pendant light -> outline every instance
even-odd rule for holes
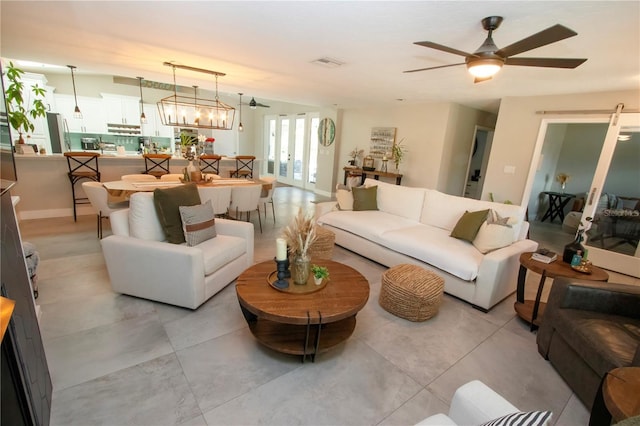
[[[257,102],[256,102],[254,97],[253,96],[249,104],[249,105],[251,109],[256,109],[257,107]]]
[[[70,68],[71,72],[73,88],[75,104],[74,115],[73,113],[74,118],[82,119],[82,114],[78,106],[76,91],[75,81],[74,76],[74,70],[76,67],[72,65],[66,65]]]
[[[142,124],[146,124],[147,120],[146,116],[144,112],[144,104],[142,92],[142,83],[143,77],[136,77],[139,81],[140,93],[140,100],[141,108],[140,123]]]
[[[243,129],[242,118],[242,97],[243,93],[238,93],[239,95],[240,100],[239,105],[239,123],[238,130],[239,132],[243,132],[244,128]]]
[[[157,104],[163,125],[201,129],[229,130],[233,128],[235,109],[219,100],[218,93],[218,77],[226,75],[220,72],[184,65],[180,65],[164,61],[164,65],[172,67],[173,75],[173,86],[174,94],[160,100]],[[176,69],[180,69],[213,75],[215,76],[215,99],[197,98],[197,86],[193,86],[195,95],[189,97],[178,95],[175,72]]]

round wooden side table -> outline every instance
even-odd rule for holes
[[[606,407],[615,422],[619,422],[628,418],[640,415],[640,367],[624,367],[611,370],[606,376],[603,385],[603,397]]]
[[[609,277],[608,273],[599,267],[593,266],[590,274],[581,273],[571,268],[570,264],[564,262],[559,258],[549,264],[532,259],[533,252],[525,252],[519,257],[520,267],[518,276],[517,291],[517,299],[514,304],[514,308],[518,316],[531,324],[531,331],[535,330],[539,325],[547,303],[540,301],[546,278],[566,277],[571,278],[595,281],[608,281]],[[524,295],[525,282],[528,269],[541,275],[535,300],[525,300]]]

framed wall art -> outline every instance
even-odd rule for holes
[[[395,141],[396,133],[396,127],[376,127],[371,129],[370,145],[369,154],[371,157],[380,159],[387,153],[391,151]]]

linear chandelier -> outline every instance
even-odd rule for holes
[[[218,97],[218,77],[227,75],[226,74],[214,71],[183,65],[179,65],[164,61],[163,65],[172,67],[173,71],[174,89],[174,95],[161,99],[157,104],[162,122],[165,125],[177,127],[185,127],[202,129],[232,130],[235,114],[235,108],[220,101]],[[177,94],[175,72],[176,68],[215,75],[215,99],[211,100],[197,97],[197,86],[194,86],[194,97],[181,96]]]

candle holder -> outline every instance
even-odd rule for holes
[[[277,266],[277,279],[273,284],[276,288],[283,289],[289,287],[289,283],[287,279],[291,277],[291,273],[289,269],[289,259],[282,260],[278,260],[274,258]]]

